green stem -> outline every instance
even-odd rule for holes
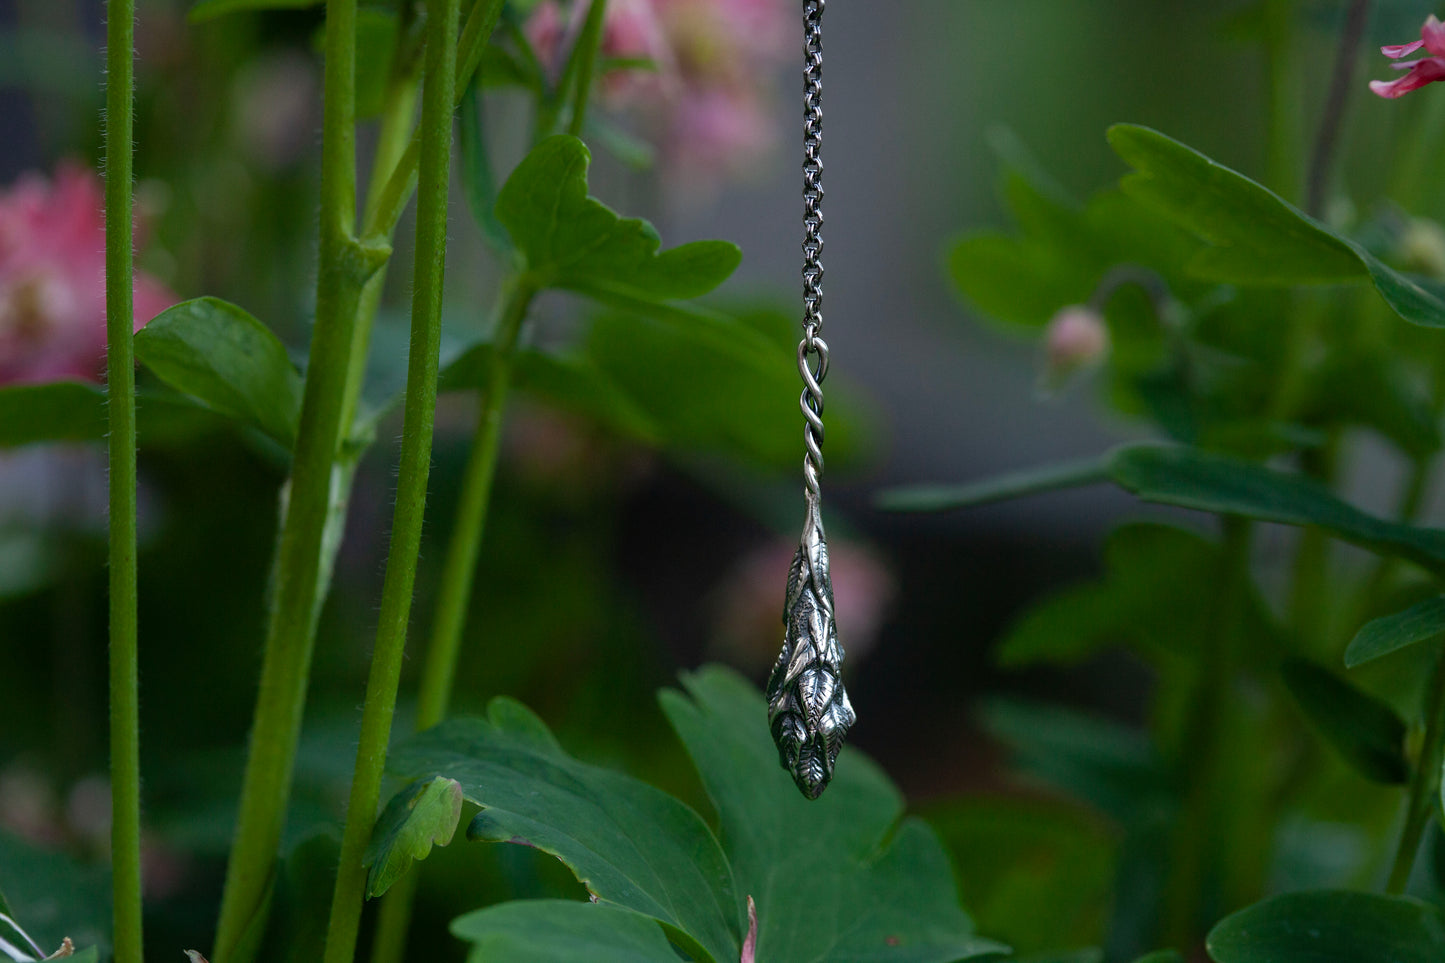
[[[1372,0],[1349,0],[1344,22],[1339,38],[1334,69],[1311,159],[1307,183],[1305,208],[1310,216],[1322,217],[1339,134],[1354,85],[1355,71],[1362,42],[1369,22]]]
[[[1408,791],[1405,822],[1385,891],[1396,896],[1405,892],[1424,831],[1438,806],[1437,795],[1440,787],[1442,762],[1445,758],[1445,653],[1439,653],[1426,694],[1424,708],[1425,735],[1419,759]]]
[[[576,59],[577,64],[572,114],[567,131],[574,137],[580,137],[584,127],[586,114],[593,84],[597,58],[600,49],[606,12],[607,0],[592,0],[582,32],[578,40],[579,50]]]
[[[328,0],[326,13],[325,76],[319,258],[315,322],[285,515],[279,544],[259,693],[241,796],[236,835],[228,866],[213,958],[216,963],[247,963],[263,932],[274,882],[275,861],[286,813],[312,655],[319,597],[325,580],[328,520],[335,529],[333,485],[346,425],[343,420],[349,364],[362,287],[390,253],[384,244],[360,245],[353,236],[356,205],[355,132],[356,0]]]
[[[400,162],[411,139],[417,95],[416,63],[398,63],[387,91],[362,217],[362,235],[391,238],[391,230],[381,235],[374,234],[372,227],[386,184]],[[343,406],[342,425],[353,426],[364,383],[372,330],[386,282],[386,271],[383,266],[363,287],[348,365],[348,376]],[[398,58],[413,59],[399,51]]]
[[[402,664],[425,511],[436,405],[455,85],[459,0],[429,0],[426,63],[420,130],[421,144],[409,364],[397,496],[376,641],[370,669],[355,768],[342,841],[324,957],[325,963],[350,963],[354,955],[367,878],[363,860],[376,814]]]
[[[1268,125],[1269,137],[1266,169],[1270,187],[1284,198],[1293,201],[1297,199],[1300,175],[1298,157],[1301,139],[1300,84],[1297,76],[1294,31],[1296,0],[1264,0],[1266,66],[1268,86]]]
[[[420,151],[420,130],[413,137],[378,194],[372,217],[368,219],[365,235],[369,238],[390,237],[416,185]],[[468,16],[457,45],[453,110],[458,105],[505,7],[505,0],[477,0]]]
[[[507,286],[496,327],[487,385],[481,397],[479,415],[443,569],[421,683],[415,726],[420,731],[438,724],[445,717],[451,697],[460,647],[490,500],[510,382],[514,347],[538,287],[525,275]],[[419,873],[413,872],[396,883],[381,903],[371,963],[401,963]]]
[[[1212,614],[1200,673],[1184,735],[1180,758],[1183,770],[1188,773],[1188,782],[1179,819],[1176,824],[1163,907],[1164,943],[1181,949],[1197,942],[1200,909],[1214,841],[1215,814],[1222,789],[1218,784],[1225,729],[1223,721],[1238,665],[1238,610],[1248,579],[1253,526],[1242,519],[1228,516],[1222,519],[1224,530],[1218,601]]]
[[[138,683],[136,440],[135,413],[132,179],[134,66],[134,0],[112,0],[108,3],[105,149],[106,321],[108,367],[110,739],[112,796],[112,853],[114,900],[114,952],[117,963],[139,963],[143,960],[142,891],[140,857],[140,780]]]
[[[420,686],[416,725],[419,731],[435,725],[445,717],[452,692],[457,659],[489,504],[511,378],[513,352],[522,326],[537,291],[535,283],[525,275],[509,286],[499,317],[486,389],[481,396],[478,420],[466,469],[456,518],[443,569],[430,640]]]

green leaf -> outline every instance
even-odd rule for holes
[[[314,830],[288,847],[278,868],[271,912],[260,951],[253,957],[271,963],[313,963],[323,956],[330,905],[340,853],[340,838],[332,829],[326,827]]]
[[[36,443],[58,441],[88,441],[103,438],[107,427],[104,391],[98,386],[83,382],[59,381],[40,384],[11,385],[0,389],[0,448],[12,448]]]
[[[793,469],[797,458],[797,401],[800,389],[795,364],[794,320],[777,310],[744,306],[728,313],[698,309],[692,305],[650,305],[631,298],[631,309],[594,317],[580,349],[655,424],[659,440],[667,448],[687,452],[723,454],[750,464],[779,469]],[[829,381],[827,452],[830,466],[846,465],[867,448],[866,419],[844,381]]]
[[[1133,963],[1185,963],[1185,959],[1179,951],[1171,949],[1166,949],[1149,953],[1137,959]]]
[[[654,920],[618,906],[558,900],[507,901],[454,919],[450,928],[453,935],[473,944],[469,962],[506,961],[510,963],[642,963],[678,963],[679,958]]]
[[[962,485],[912,486],[885,492],[876,499],[876,505],[883,510],[899,512],[933,512],[982,505],[1029,495],[1065,489],[1109,480],[1111,454],[1098,457],[1063,463],[1043,468],[1008,473],[977,483]]]
[[[396,748],[390,764],[401,773],[441,772],[459,779],[468,797],[484,807],[469,829],[469,837],[529,844],[562,859],[602,904],[661,922],[670,940],[700,962],[730,963],[740,957],[746,896],[754,896],[759,910],[758,959],[871,963],[945,963],[1005,952],[1005,947],[974,936],[972,923],[959,907],[947,858],[933,833],[919,820],[903,820],[900,795],[875,766],[856,752],[845,751],[828,794],[816,804],[802,798],[780,766],[765,725],[739,725],[737,720],[767,717],[761,694],[732,672],[709,668],[684,680],[692,698],[664,691],[662,705],[696,763],[719,814],[727,857],[701,818],[680,802],[634,779],[577,762],[563,752],[542,722],[515,701],[494,700],[487,721],[451,721]],[[646,941],[644,933],[620,917],[582,917],[575,908],[510,910],[486,932],[505,930],[520,952],[555,953],[538,935],[540,921],[558,912],[559,926],[584,926],[583,939]],[[536,956],[537,960],[599,958],[589,951],[581,956]]]
[[[1441,438],[1432,403],[1427,394],[1415,385],[1401,358],[1382,352],[1370,352],[1351,347],[1312,376],[1313,386],[1307,404],[1307,420],[1312,424],[1350,423],[1368,426],[1396,444],[1407,455],[1417,460],[1440,450]]]
[[[1104,477],[1147,501],[1295,526],[1318,526],[1341,539],[1379,554],[1400,556],[1433,571],[1445,571],[1445,531],[1402,524],[1374,517],[1335,496],[1329,489],[1303,475],[1276,470],[1254,462],[1186,446],[1139,444],[1120,447],[1103,457],[1103,473],[1093,472],[1093,462],[1017,475],[1028,484],[1016,484],[1007,476],[998,482],[896,489],[880,496],[880,503],[900,511],[944,511],[980,503],[980,492],[987,500],[1086,485]]]
[[[1174,791],[1164,763],[1146,735],[1129,727],[1052,705],[996,700],[986,706],[984,721],[989,731],[1014,749],[1020,769],[1044,783],[1059,788],[1122,823],[1128,823],[1141,812],[1170,804]]]
[[[411,776],[439,773],[459,781],[467,798],[484,808],[468,827],[468,839],[524,843],[558,857],[597,899],[656,919],[700,959],[721,963],[738,957],[742,912],[728,864],[712,833],[698,815],[673,797],[630,777],[576,761],[562,751],[543,724],[517,703],[500,699],[493,702],[487,720],[459,720],[445,723],[394,748],[388,762],[394,773]]]
[[[1445,326],[1445,301],[1439,293],[1390,268],[1357,243],[1337,235],[1253,181],[1157,131],[1135,125],[1116,125],[1109,130],[1109,141],[1118,155],[1137,170],[1122,181],[1125,192],[1162,212],[1213,245],[1195,257],[1190,268],[1197,277],[1237,283],[1290,284],[1327,284],[1368,278],[1385,301],[1404,319],[1424,326]]]
[[[1108,142],[1122,159],[1137,170],[1122,181],[1125,192],[1160,211],[1213,245],[1198,254],[1191,267],[1200,276],[1231,282],[1336,283],[1361,277],[1365,270],[1349,245],[1259,184],[1153,129],[1130,125],[1115,125],[1108,130]]]
[[[1409,778],[1410,766],[1405,754],[1406,725],[1391,707],[1321,667],[1300,659],[1290,659],[1283,664],[1281,671],[1286,686],[1320,734],[1361,774],[1374,781],[1386,784],[1404,784]]]
[[[413,861],[425,860],[434,845],[445,846],[451,842],[460,819],[463,800],[462,787],[454,780],[439,776],[415,782],[399,792],[389,801],[376,821],[362,864],[368,868],[367,898],[380,897],[407,872]]]
[[[963,899],[981,930],[1012,945],[1016,953],[1025,954],[1066,946],[1090,945],[1101,942],[1113,902],[1118,847],[1117,832],[1108,822],[1080,806],[1016,796],[985,797],[971,794],[929,804],[922,812],[952,854]]]
[[[520,350],[513,357],[513,382],[519,391],[564,410],[587,417],[627,438],[654,445],[662,441],[660,430],[651,417],[608,375],[584,357],[560,355],[538,350]],[[443,368],[439,384],[439,391],[484,390],[488,382],[493,352],[491,344],[481,343],[472,346]]]
[[[248,11],[292,9],[302,9],[321,5],[325,0],[201,0],[190,8],[187,16],[190,23],[198,23],[235,12]]]
[[[1438,596],[1419,603],[1403,611],[1375,619],[1361,628],[1349,645],[1344,656],[1345,666],[1353,668],[1411,645],[1431,639],[1445,632],[1445,596]]]
[[[219,299],[206,297],[171,306],[135,334],[136,357],[167,384],[192,397],[213,410],[261,429],[289,449],[295,435],[300,411],[303,382],[281,341],[263,324],[241,308]]]
[[[1396,555],[1437,571],[1445,567],[1445,531],[1414,527],[1380,519],[1346,503],[1323,486],[1301,475],[1274,470],[1261,465],[1191,448],[1144,445],[1117,449],[1111,461],[1110,474],[1118,485],[1149,501],[1291,525],[1315,525],[1339,538],[1378,553]]]
[[[62,853],[38,849],[10,834],[0,830],[0,885],[8,896],[10,914],[47,953],[60,945],[67,936],[77,945],[100,947],[108,952],[111,927],[111,889],[109,867],[81,865]]]
[[[545,286],[583,291],[606,290],[650,300],[692,299],[713,290],[733,273],[742,258],[738,247],[725,241],[700,241],[659,252],[660,237],[647,221],[623,218],[587,193],[587,170],[592,157],[584,144],[574,136],[558,135],[545,139],[520,163],[499,192],[495,213],[526,260],[527,269]]]
[[[1014,668],[1038,663],[1069,664],[1090,657],[1110,645],[1128,645],[1150,659],[1180,655],[1192,658],[1217,642],[1211,616],[1215,599],[1200,588],[1216,582],[1223,563],[1218,545],[1198,534],[1169,525],[1144,523],[1123,525],[1111,532],[1105,550],[1105,578],[1068,588],[1029,610],[1011,629],[997,651],[1000,664]],[[1245,614],[1250,637],[1268,639],[1273,633],[1265,604],[1256,594],[1250,593]]]
[[[756,689],[732,671],[713,667],[682,677],[689,697],[667,689],[660,695],[663,710],[688,749],[717,812],[722,838],[740,893],[754,896],[758,909],[757,960],[865,963],[948,963],[1007,951],[998,944],[975,936],[972,922],[960,906],[946,855],[934,833],[920,819],[903,817],[902,798],[878,767],[856,750],[844,748],[828,791],[817,802],[803,799],[781,767],[766,726],[747,721],[766,719],[766,704]]]
[[[1436,963],[1445,958],[1445,919],[1440,910],[1412,898],[1343,891],[1314,891],[1288,894],[1268,899],[1228,916],[1209,933],[1206,947],[1216,963],[1304,963]]]

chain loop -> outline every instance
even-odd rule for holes
[[[804,126],[804,300],[803,337],[796,351],[799,371],[804,387],[799,403],[805,420],[805,521],[799,546],[789,573],[783,619],[785,640],[767,686],[770,727],[781,763],[807,798],[817,799],[832,778],[835,761],[856,718],[842,681],[843,650],[834,619],[834,600],[821,512],[821,489],[824,397],[821,386],[829,367],[829,347],[822,337],[822,168],[822,67],[821,20],[826,0],[803,0],[805,23]]]
[[[821,260],[824,244],[821,233],[824,220],[821,208],[824,192],[822,182],[822,39],[821,22],[827,0],[804,0],[805,37],[803,198],[805,235],[803,245],[804,338],[799,347],[798,366],[805,388],[800,403],[806,421],[804,475],[807,490],[814,496],[820,495],[820,479],[824,465],[821,449],[824,436],[822,417],[824,401],[821,385],[827,372],[827,345],[821,338],[824,270]],[[808,360],[810,354],[818,358],[816,369],[811,369]]]

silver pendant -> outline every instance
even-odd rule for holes
[[[784,644],[767,686],[770,725],[782,766],[789,771],[801,792],[810,799],[818,799],[830,781],[847,732],[856,719],[842,680],[841,664],[845,655],[836,631],[832,588],[828,568],[828,552],[820,511],[820,498],[812,490],[806,492],[806,516],[801,542],[789,573],[784,614]]]

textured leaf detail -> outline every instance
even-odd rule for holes
[[[416,782],[402,790],[389,802],[376,823],[363,862],[368,871],[367,898],[379,897],[404,875],[414,861],[425,859],[434,845],[449,845],[459,823],[463,800],[463,789],[456,780],[438,776]]]
[[[804,533],[789,574],[784,615],[785,636],[782,650],[768,682],[769,720],[782,766],[790,772],[801,792],[810,799],[818,798],[831,780],[836,760],[848,731],[856,719],[842,682],[841,665],[844,653],[837,635],[826,542],[816,497],[810,497]]]

